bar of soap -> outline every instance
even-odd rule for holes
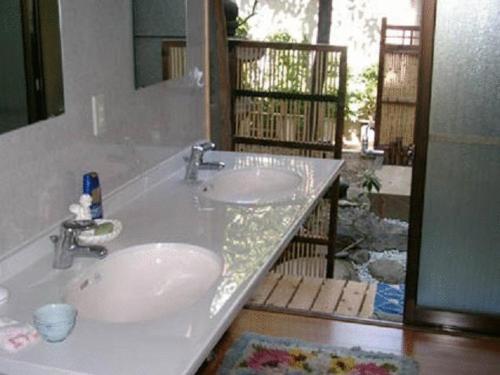
[[[114,228],[113,223],[109,222],[107,222],[105,223],[99,224],[94,230],[94,235],[98,236],[112,233]]]

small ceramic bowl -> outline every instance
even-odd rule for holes
[[[77,310],[72,306],[68,304],[48,304],[37,309],[34,314],[34,325],[37,330],[44,339],[49,342],[60,342],[67,338],[75,325]]]
[[[120,221],[112,219],[96,219],[95,222],[99,225],[105,223],[113,223],[113,230],[111,233],[100,235],[94,235],[94,229],[85,231],[80,234],[78,238],[81,244],[86,245],[100,245],[104,243],[108,242],[114,239],[121,233],[122,229],[122,224]]]

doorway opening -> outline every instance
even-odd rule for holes
[[[415,122],[420,31],[420,5],[413,0],[393,2],[381,1],[335,1],[331,16],[326,22],[330,23],[325,41],[325,25],[317,25],[316,16],[323,2],[287,2],[287,7],[273,0],[264,1],[236,0],[238,17],[226,22],[234,26],[235,36],[229,38],[228,56],[232,97],[231,149],[236,151],[274,153],[302,156],[345,159],[345,165],[337,191],[338,197],[326,196],[274,267],[249,303],[251,308],[368,320],[403,322],[412,159],[414,147],[413,133]],[[336,242],[331,246],[332,233]],[[327,44],[315,44],[319,40]]]

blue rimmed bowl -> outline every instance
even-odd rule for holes
[[[75,324],[76,320],[77,310],[72,305],[60,303],[62,304],[49,304],[41,307],[35,311],[33,318],[34,326],[43,338],[45,340],[49,342],[60,342],[66,339],[71,332]]]

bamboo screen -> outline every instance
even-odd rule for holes
[[[285,43],[265,43],[244,41],[232,41],[230,47],[233,87],[234,151],[264,153],[322,158],[341,158],[347,68],[345,47],[309,45]],[[330,199],[322,199],[319,205],[300,230],[298,235],[274,266],[273,271],[289,274],[320,277],[328,276],[327,267],[328,252],[334,252],[329,236],[330,224]]]
[[[385,17],[382,22],[379,69],[379,77],[382,77],[378,88],[376,122],[376,146],[388,146],[400,141],[405,148],[414,143],[413,132],[414,134],[416,100],[418,79],[419,49],[420,32],[418,26],[398,26],[388,25]]]
[[[163,79],[165,80],[182,78],[186,72],[186,42],[183,40],[168,40],[162,42],[162,57]]]
[[[310,45],[287,43],[267,43],[243,41],[233,41],[232,49],[234,86],[234,126],[235,148],[244,149],[249,144],[288,147],[293,147],[289,142],[298,142],[314,148],[315,143],[330,146],[330,150],[334,151],[337,131],[342,132],[343,122],[343,106],[345,95],[345,65],[346,51],[344,47]]]

